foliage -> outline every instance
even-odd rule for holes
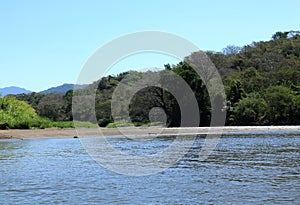
[[[216,109],[227,109],[227,125],[300,124],[300,36],[298,31],[276,32],[270,41],[254,42],[243,47],[228,46],[221,52],[205,52],[215,65],[221,76],[225,87],[227,106],[222,102],[224,97],[219,93],[215,96],[209,96],[206,87],[201,78],[187,62],[183,61],[176,65],[165,65],[165,70],[156,72],[160,77],[161,83],[177,87],[176,80],[166,71],[172,71],[186,82],[194,93],[200,112],[200,126],[206,126],[210,124],[211,106],[210,97],[221,100]],[[16,95],[17,99],[25,101],[32,106],[34,110],[27,105],[23,104],[25,110],[18,111],[14,110],[13,106],[21,107],[17,104],[5,109],[0,109],[1,127],[29,127],[36,126],[41,127],[54,126],[73,126],[69,122],[73,120],[72,109],[72,100],[78,99],[73,95],[86,96],[95,92],[95,99],[88,99],[88,103],[95,100],[95,105],[82,104],[82,107],[88,109],[73,113],[79,120],[95,123],[91,113],[95,107],[98,126],[109,127],[135,125],[142,125],[153,123],[149,118],[149,113],[154,107],[162,108],[166,115],[166,125],[170,127],[181,126],[181,110],[175,97],[168,90],[153,86],[139,90],[132,98],[128,109],[131,122],[124,122],[113,119],[111,112],[111,99],[116,87],[123,80],[130,76],[132,81],[139,81],[152,72],[142,72],[130,71],[114,76],[110,75],[102,78],[81,90],[69,91],[65,94],[40,94],[36,93]],[[185,106],[189,106],[191,101],[183,92],[182,97]],[[120,102],[115,109],[122,113],[126,106]],[[42,119],[38,125],[34,125],[33,121],[38,118]],[[53,121],[59,124],[51,123]]]
[[[121,127],[136,126],[132,123],[129,123],[124,121],[122,122],[115,122],[109,123],[106,127],[108,128],[112,128]]]
[[[90,122],[76,121],[72,121],[69,123],[72,123],[74,127],[75,124],[77,128],[78,127],[91,128],[97,128],[99,127],[98,124],[94,124]]]
[[[23,94],[15,95],[15,96],[18,100],[25,101],[29,104],[35,109],[37,114],[42,117],[45,117],[53,121],[71,121],[72,119],[72,101],[73,91],[71,90],[64,94],[59,94],[55,93],[45,94],[37,93]]]
[[[40,118],[36,113],[34,109],[24,101],[20,101],[14,98],[15,97],[8,97],[0,98],[0,128],[3,129],[15,128],[22,129],[27,129],[33,127],[42,127],[49,122],[48,121],[48,120]]]
[[[245,46],[237,53],[232,54],[210,53],[210,57],[220,71],[227,70],[227,75],[223,75],[225,88],[226,88],[227,99],[233,107],[234,112],[228,111],[227,124],[239,125],[242,124],[257,124],[261,125],[266,124],[299,124],[299,107],[297,103],[299,98],[300,74],[300,39],[299,32],[293,31],[288,32],[278,32],[273,35],[273,40],[264,42],[255,42],[250,45]],[[255,93],[256,97],[248,97]]]
[[[254,125],[261,124],[266,116],[267,110],[267,105],[266,101],[257,94],[256,93],[252,93],[246,97],[242,99],[235,105],[234,114],[233,116],[236,124],[241,125]]]
[[[37,115],[34,109],[28,104],[24,101],[20,101],[15,98],[11,96],[7,96],[9,97],[0,98],[0,129],[18,129],[41,128],[56,127],[63,128],[74,127],[74,121],[58,121],[54,122],[46,118],[41,117]],[[92,127],[94,128],[98,126],[89,122],[75,122],[77,127]]]
[[[283,122],[284,124],[286,123],[290,123],[292,115],[293,109],[292,110],[294,96],[292,90],[287,87],[279,85],[277,86],[270,86],[270,87],[266,89],[265,97],[268,104],[268,112],[269,120],[275,123],[279,123]]]

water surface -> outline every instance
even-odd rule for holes
[[[86,152],[78,139],[44,139],[0,141],[0,204],[300,204],[300,136],[296,134],[283,134],[275,133],[254,135],[250,133],[246,135],[224,135],[214,153],[204,162],[198,161],[199,148],[203,142],[203,138],[198,138],[191,149],[177,164],[166,170],[154,175],[136,177],[117,174],[106,169],[95,162]],[[150,141],[140,142],[116,137],[111,139],[112,143],[124,151],[139,154],[146,154],[161,150],[172,142],[173,138],[159,138]]]

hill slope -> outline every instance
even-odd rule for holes
[[[222,77],[226,95],[221,93],[210,96],[201,78],[191,66],[185,61],[173,66],[167,64],[163,70],[156,73],[164,83],[176,86],[173,75],[168,75],[167,71],[173,72],[184,80],[193,92],[199,108],[200,126],[209,126],[212,109],[227,112],[226,125],[300,125],[300,32],[278,32],[268,41],[254,42],[243,47],[229,46],[221,52],[206,52],[220,73]],[[123,99],[127,99],[128,90],[134,87],[134,82],[139,82],[143,79],[151,79],[151,71],[147,72],[132,71],[113,76],[104,77],[83,89],[76,92],[71,91],[64,94],[38,94],[20,95],[15,98],[27,102],[34,107],[40,116],[49,118],[55,121],[60,120],[73,120],[74,115],[79,121],[89,121],[94,122],[94,117],[89,112],[95,109],[96,118],[100,126],[111,127],[119,123],[123,126],[128,126],[127,121],[121,121],[117,122],[112,114],[112,107],[121,114],[115,117],[119,119],[129,112],[130,121],[135,125],[142,125],[154,122],[164,123],[170,127],[181,126],[181,109],[172,93],[159,87],[149,86],[136,92],[130,100],[129,106],[120,100],[113,104],[111,99],[118,85],[122,81],[128,84],[129,88],[123,89]],[[182,92],[182,105],[189,107],[191,100]],[[94,93],[96,88],[95,105],[91,104],[87,95]],[[201,62],[201,53],[195,53],[191,55],[195,62]],[[72,102],[78,103],[81,109],[72,112]],[[153,108],[162,108],[165,113],[161,118],[160,112],[152,112]],[[86,100],[73,100],[82,95]],[[211,106],[211,96],[216,103],[214,107]],[[208,79],[213,85],[215,79]],[[188,124],[186,126],[196,126]],[[180,90],[176,87],[172,88]]]

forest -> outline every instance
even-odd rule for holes
[[[216,107],[226,113],[226,125],[300,125],[300,31],[276,32],[269,41],[254,42],[249,45],[241,47],[229,45],[220,52],[208,51],[204,52],[213,62],[222,78],[225,90],[226,96],[213,96],[223,98],[221,105]],[[95,92],[95,107],[97,124],[102,127],[112,127],[119,126],[112,117],[111,100],[114,91],[121,81],[129,74],[134,78],[139,79],[153,71],[143,72],[129,71],[115,76],[110,75],[102,78],[82,89],[74,91],[70,90],[64,94],[54,93],[36,93],[13,95],[0,98],[0,129],[25,128],[42,128],[54,126],[67,127],[72,127],[73,114],[82,121],[87,121],[89,126],[96,122],[90,116],[83,113],[72,113],[72,100],[74,95],[85,95]],[[129,109],[130,124],[137,126],[150,124],[154,120],[149,118],[149,111],[155,107],[162,108],[166,115],[166,127],[181,127],[181,120],[180,107],[174,96],[167,90],[155,86],[151,86],[137,92],[130,101]],[[211,118],[212,108],[209,94],[205,85],[200,77],[188,62],[183,61],[176,65],[164,64],[164,70],[155,72],[165,81],[172,80],[166,71],[172,71],[182,78],[189,86],[193,92],[198,104],[200,122],[198,126],[209,126]],[[189,105],[189,98],[185,98],[185,104]],[[121,102],[117,109],[123,109]],[[129,123],[124,121],[124,127]]]

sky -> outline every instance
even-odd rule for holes
[[[1,0],[0,5],[0,88],[11,86],[18,86],[36,92],[65,83],[76,83],[78,77],[83,66],[91,55],[99,48],[112,40],[124,35],[141,31],[161,31],[171,33],[182,37],[192,42],[202,50],[209,50],[220,51],[228,45],[242,46],[257,41],[269,40],[275,32],[280,31],[300,30],[300,1],[296,0],[277,1],[259,0],[243,1],[233,0],[221,1],[213,0],[209,1],[195,0],[154,0],[150,1],[130,0],[123,1],[117,0],[82,1],[70,0],[59,1],[53,0],[37,1],[29,0]],[[165,63],[176,64],[179,60],[169,56],[159,54],[147,53],[143,55],[137,55],[131,59],[125,59],[117,64],[110,72],[114,74],[132,69],[139,69],[143,67],[162,67]]]

